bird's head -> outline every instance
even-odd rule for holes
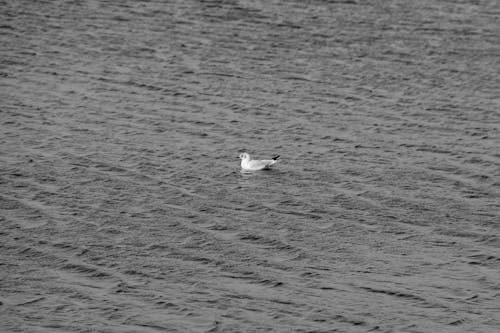
[[[238,158],[243,160],[250,159],[250,155],[247,153],[242,153],[240,154],[239,154]]]

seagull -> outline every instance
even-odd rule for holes
[[[246,153],[242,153],[237,157],[241,159],[241,168],[246,171],[255,171],[259,170],[268,169],[277,162],[278,158],[279,160],[280,155],[275,155],[272,159],[268,160],[251,160],[250,154]]]

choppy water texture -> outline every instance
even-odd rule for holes
[[[498,332],[500,288],[500,112],[500,4],[496,1],[103,1],[11,1],[2,1],[0,12],[1,72],[0,331],[21,332]],[[283,158],[273,171],[241,174],[237,155],[244,150],[262,159],[279,153]]]

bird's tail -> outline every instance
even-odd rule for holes
[[[276,160],[275,161],[279,159],[280,157],[280,155],[274,155],[276,156],[272,157],[272,160]]]

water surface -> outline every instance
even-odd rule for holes
[[[500,186],[499,6],[497,1],[394,1],[83,1],[5,1],[0,12],[0,76],[0,154],[0,330],[10,332],[496,332],[500,326],[498,303],[500,292]],[[242,150],[264,159],[280,153],[282,158],[273,171],[241,174],[237,157]]]

